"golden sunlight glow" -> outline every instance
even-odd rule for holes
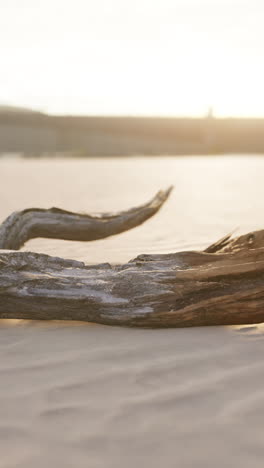
[[[46,0],[40,3],[33,0],[10,0],[1,8],[0,31],[1,72],[0,79],[0,103],[4,103],[38,108],[53,113],[151,115],[201,115],[206,113],[209,106],[213,106],[217,115],[254,116],[264,116],[264,99],[262,92],[264,77],[263,53],[264,35],[262,24],[264,4],[261,0],[175,0],[84,0]]]

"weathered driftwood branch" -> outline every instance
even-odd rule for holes
[[[18,250],[30,239],[38,237],[52,238],[68,240],[89,241],[96,240],[120,233],[133,228],[141,224],[154,215],[161,207],[167,199],[173,187],[171,187],[165,191],[159,191],[150,202],[143,205],[124,212],[94,215],[75,213],[57,208],[46,209],[32,208],[11,214],[0,227],[0,249]]]
[[[122,266],[111,266],[107,264],[92,266],[87,266],[80,262],[52,257],[45,255],[26,252],[0,251],[0,318],[83,320],[106,324],[142,327],[177,327],[228,324],[255,323],[264,321],[264,231],[259,231],[233,239],[228,236],[207,248],[205,252],[184,252],[161,255],[142,255]],[[9,221],[6,221],[0,231],[0,241],[2,235],[2,245],[9,246],[7,227]],[[65,216],[75,217],[79,223],[78,215],[54,210],[47,215],[56,213],[63,216],[62,223],[67,224]],[[65,237],[61,228],[62,238],[80,238],[75,231]],[[163,193],[156,199],[155,204],[166,198],[169,193]],[[131,219],[139,210],[132,210],[124,215]],[[126,230],[126,222],[118,224],[120,229]],[[16,245],[12,228],[11,245]],[[30,225],[34,225],[34,217],[31,213]],[[45,233],[42,217],[41,234]],[[106,224],[112,217],[104,216]]]

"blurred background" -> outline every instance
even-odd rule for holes
[[[67,256],[88,262],[125,262],[142,252],[149,253],[202,248],[237,227],[245,231],[264,227],[259,214],[262,210],[264,157],[264,97],[262,92],[264,79],[263,51],[264,37],[263,25],[264,3],[258,0],[117,0],[44,0],[1,0],[0,28],[0,177],[1,221],[13,211],[33,206],[48,208],[54,206],[81,212],[118,211],[147,201],[159,189],[173,184],[176,190],[159,214],[142,226],[119,236],[92,243],[68,242],[38,239],[30,241],[25,248],[54,255]]]
[[[264,100],[263,91],[264,67],[262,58],[264,38],[263,25],[264,3],[260,0],[135,0],[67,0],[45,0],[45,2],[33,0],[1,0],[0,33],[1,73],[0,78],[0,154],[17,153],[34,156],[67,153],[77,156],[171,155],[184,154],[259,153],[264,152]]]

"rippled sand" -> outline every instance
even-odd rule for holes
[[[133,330],[78,323],[52,322],[0,321],[0,467],[38,468],[55,467],[128,468],[138,466],[161,468],[262,467],[264,454],[263,435],[264,366],[262,355],[264,338],[262,325],[254,326],[159,330]],[[88,244],[37,239],[28,243],[25,249],[84,260],[88,263],[107,261],[124,262],[140,253],[202,248],[237,226],[243,231],[264,227],[262,216],[264,193],[263,179],[264,159],[252,156],[247,158],[168,158],[117,160],[62,161],[0,160],[0,222],[12,211],[34,205],[47,207],[56,205],[68,209],[85,211],[118,210],[143,202],[158,188],[174,183],[175,191],[169,202],[156,217],[132,231],[113,238]]]

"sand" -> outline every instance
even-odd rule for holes
[[[152,467],[259,467],[263,466],[263,377],[264,373],[263,350],[263,327],[257,326],[230,328],[218,327],[177,330],[132,330],[95,325],[71,324],[45,324],[38,322],[2,324],[0,330],[1,363],[0,414],[0,467],[42,468],[51,467],[83,467],[118,468],[139,466]]]
[[[0,326],[0,468],[41,468],[130,468],[139,467],[161,468],[263,467],[264,453],[263,434],[264,368],[263,355],[264,325],[160,330],[134,330],[79,323],[2,320]],[[113,161],[111,167],[107,161],[75,162],[36,162],[2,161],[0,171],[0,194],[2,201],[0,222],[12,210],[32,205],[45,206],[52,204],[74,210],[79,203],[80,209],[125,208],[151,194],[155,186],[164,186],[172,178],[179,184],[172,199],[160,214],[142,226],[117,238],[86,244],[34,239],[25,249],[94,261],[125,261],[139,253],[150,251],[162,252],[193,247],[192,241],[200,248],[240,224],[242,229],[257,227],[264,220],[259,216],[263,198],[256,196],[264,192],[262,184],[264,160],[253,156],[249,158],[206,159],[168,160],[162,176],[160,160],[136,161],[139,170],[137,190],[132,190],[133,175],[128,162]],[[121,200],[116,172],[119,167],[129,189]],[[68,190],[70,178],[79,170],[78,185]],[[98,183],[97,194],[93,201],[95,172],[102,174]],[[152,171],[151,183],[147,186],[146,175],[150,166]],[[11,198],[8,189],[11,180],[16,191]],[[45,195],[43,181],[51,183]],[[205,178],[197,185],[197,174]],[[185,187],[182,181],[185,174],[187,179]]]

